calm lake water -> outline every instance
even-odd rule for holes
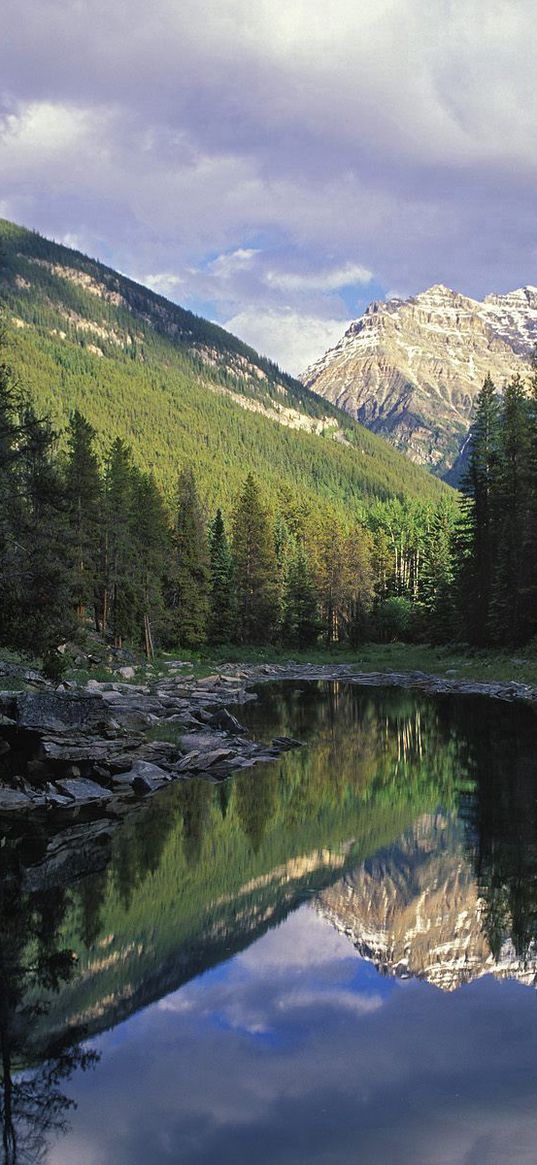
[[[296,735],[307,746],[217,785],[201,780],[174,784],[86,854],[91,875],[72,883],[61,851],[51,870],[40,864],[38,839],[9,838],[1,850],[0,1012],[5,1161],[48,1165],[394,1165],[534,1165],[537,1155],[537,716],[498,702],[414,696],[401,690],[297,683],[260,687],[260,700],[240,713],[257,737]]]

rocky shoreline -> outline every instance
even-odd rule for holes
[[[537,689],[514,681],[490,683],[433,676],[420,672],[401,673],[359,672],[349,664],[329,665],[300,664],[224,665],[217,674],[198,680],[188,673],[188,663],[170,661],[166,674],[146,684],[90,681],[85,689],[65,683],[56,688],[32,673],[27,680],[36,690],[0,692],[0,816],[14,817],[37,812],[57,820],[86,812],[93,821],[97,816],[119,817],[137,801],[176,780],[198,775],[218,782],[237,770],[275,759],[285,750],[301,743],[289,738],[275,738],[270,745],[251,740],[232,710],[256,697],[252,685],[273,681],[338,681],[365,686],[404,687],[428,693],[479,696],[537,705]],[[159,727],[164,737],[177,734],[176,742],[158,738]]]

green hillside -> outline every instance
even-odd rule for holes
[[[9,357],[20,383],[61,431],[70,409],[78,406],[97,431],[99,449],[104,455],[114,437],[121,436],[131,444],[139,467],[152,470],[168,499],[173,496],[178,470],[187,461],[193,464],[208,505],[230,504],[249,469],[259,477],[269,498],[276,499],[285,488],[295,496],[359,515],[371,500],[393,497],[438,500],[448,489],[342,413],[221,328],[185,310],[97,262],[4,220],[0,220],[0,294],[8,327]]]

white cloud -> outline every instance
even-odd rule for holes
[[[372,280],[374,274],[362,265],[349,262],[341,266],[326,270],[319,270],[304,274],[288,272],[269,271],[266,276],[266,280],[269,285],[283,290],[298,291],[306,290],[333,291],[354,284],[366,284]]]
[[[258,249],[250,248],[239,248],[229,253],[225,253],[220,255],[210,263],[209,270],[218,278],[228,278],[234,275],[238,272],[250,269],[253,261],[260,253]]]
[[[168,297],[174,296],[179,288],[184,284],[184,277],[177,274],[163,272],[158,274],[151,274],[143,276],[143,283],[157,293],[163,296]]]
[[[350,941],[337,931],[324,919],[307,905],[288,916],[284,923],[268,932],[257,942],[237,957],[236,961],[239,966],[261,968],[267,973],[290,968],[313,968],[345,958],[358,958]]]
[[[325,319],[311,315],[302,315],[291,308],[265,310],[260,306],[245,309],[226,321],[224,327],[263,354],[271,357],[284,369],[295,375],[301,372],[341,338],[348,325],[347,321],[340,319]]]

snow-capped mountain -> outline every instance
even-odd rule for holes
[[[537,986],[537,952],[532,945],[525,958],[516,954],[511,938],[507,933],[495,958],[487,937],[487,905],[482,897],[461,836],[460,823],[439,814],[423,818],[394,845],[359,866],[340,881],[319,894],[314,904],[317,911],[350,940],[360,955],[372,961],[382,974],[403,978],[413,977],[424,979],[444,990],[451,991],[486,974],[501,978],[514,978],[529,986]]]
[[[527,286],[504,295],[490,294],[482,302],[457,293],[442,285],[436,285],[412,298],[372,302],[362,317],[352,323],[338,344],[301,375],[303,383],[390,441],[413,460],[428,466],[436,473],[445,474],[456,460],[471,422],[474,400],[488,372],[500,388],[518,371],[528,373],[534,344],[537,340],[537,287]]]

